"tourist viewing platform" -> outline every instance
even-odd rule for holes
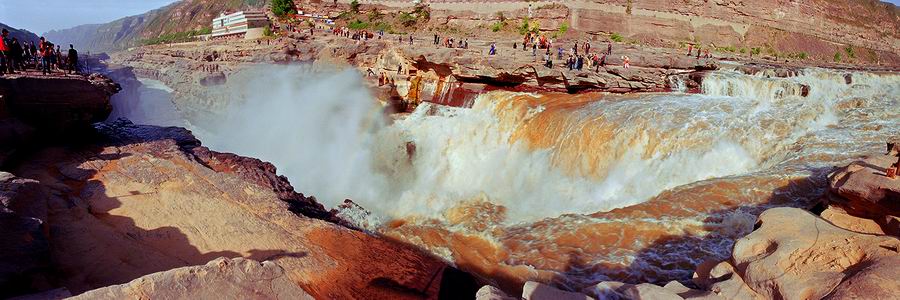
[[[232,13],[223,13],[212,21],[212,38],[242,37],[250,39],[262,36],[264,28],[269,25],[269,20],[265,13],[260,11],[240,11]]]

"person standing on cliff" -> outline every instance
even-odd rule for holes
[[[2,36],[0,36],[0,75],[8,71],[10,74],[12,69],[10,66],[10,49],[9,49],[11,42],[8,38],[9,32],[7,29],[2,29]]]
[[[608,42],[607,54],[608,56],[612,54],[612,46],[611,42]]]
[[[77,69],[78,59],[78,54],[77,50],[75,50],[73,45],[71,43],[70,45],[70,49],[68,50],[67,61],[68,65],[68,69],[70,73],[78,74],[79,73]]]
[[[57,45],[54,54],[55,63],[58,70],[63,71],[64,66],[63,65],[63,61],[61,53],[61,50],[59,45]]]
[[[52,49],[49,49],[53,46],[48,42],[46,41],[44,37],[40,37],[40,46],[41,66],[42,74],[46,75],[51,73],[50,69],[50,65],[51,61],[50,61]]]
[[[11,59],[10,58],[10,63],[14,72],[16,70],[24,71],[24,66],[23,59],[24,53],[22,45],[19,42],[17,38],[12,38],[12,42],[9,47]]]

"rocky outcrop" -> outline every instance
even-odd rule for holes
[[[69,299],[207,299],[238,296],[242,298],[267,299],[315,299],[288,278],[283,268],[270,261],[261,262],[240,258],[231,259],[219,258],[201,266],[183,267],[144,276],[125,284],[111,286],[87,292]]]
[[[97,124],[97,134],[80,145],[45,148],[19,160],[13,171],[20,176],[39,180],[41,186],[48,189],[46,226],[49,230],[49,263],[54,272],[44,273],[54,285],[65,287],[74,294],[114,284],[122,284],[148,274],[185,266],[202,264],[219,257],[274,261],[282,267],[286,278],[316,298],[410,299],[443,295],[474,295],[476,284],[471,276],[449,267],[444,262],[410,246],[325,221],[331,216],[311,199],[295,193],[270,164],[252,159],[214,152],[202,147],[189,131],[175,127],[135,126],[126,121]],[[160,287],[152,291],[161,295],[175,291]]]
[[[875,155],[850,164],[835,171],[829,176],[830,186],[830,194],[828,198],[829,209],[822,215],[836,224],[846,226],[862,232],[900,236],[900,179],[893,179],[886,176],[886,170],[899,161],[895,153],[887,153],[891,155]],[[865,226],[869,223],[874,223],[878,226]]]
[[[120,87],[107,77],[97,74],[86,77],[52,77],[6,76],[0,80],[0,96],[3,100],[3,109],[13,116],[30,126],[49,133],[63,133],[69,130],[88,127],[93,123],[105,120],[112,108],[109,102],[109,97],[119,91]]]
[[[0,164],[17,149],[40,137],[58,137],[87,128],[93,123],[105,120],[111,111],[110,96],[119,91],[120,86],[105,76],[96,74],[86,77],[79,76],[71,77],[41,77],[22,75],[0,77]]]
[[[893,277],[881,277],[873,274],[890,274],[900,268],[898,257],[900,244],[897,238],[886,236],[863,235],[837,227],[803,210],[787,208],[775,208],[762,213],[757,223],[758,229],[735,244],[731,263],[735,266],[737,273],[754,292],[766,299],[819,299],[838,291],[841,287],[856,286],[881,287],[867,292],[873,295],[895,291],[900,287]]]
[[[603,282],[584,289],[582,294],[563,291],[550,286],[533,282],[526,283],[522,298],[535,300],[552,299],[592,299],[588,296],[600,299],[844,299],[868,298],[873,299],[890,299],[900,287],[895,279],[900,273],[900,240],[891,236],[862,234],[838,227],[802,209],[781,207],[770,209],[761,214],[757,222],[757,229],[747,236],[737,241],[731,258],[722,262],[710,262],[699,266],[692,284],[702,289],[692,289],[676,281],[660,286],[647,283],[629,284],[618,282]],[[482,295],[498,295],[486,288]]]
[[[16,177],[10,173],[0,172],[0,240],[4,241],[0,245],[0,298],[5,298],[30,289],[44,289],[49,288],[47,280],[43,274],[50,268],[47,217],[47,202],[49,195],[46,190],[38,181]]]

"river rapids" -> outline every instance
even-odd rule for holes
[[[218,122],[203,127],[188,125],[209,148],[272,161],[298,190],[332,207],[349,198],[372,213],[348,210],[341,213],[368,230],[410,242],[513,291],[525,280],[551,282],[574,291],[602,280],[665,282],[671,280],[689,280],[693,269],[704,260],[726,258],[735,239],[750,232],[760,211],[773,206],[809,207],[823,195],[830,168],[864,154],[882,151],[884,140],[900,132],[900,75],[808,69],[783,79],[765,71],[753,76],[730,70],[715,71],[704,77],[701,94],[671,93],[629,95],[589,94],[534,94],[495,91],[478,96],[470,109],[424,103],[408,114],[386,117],[355,71],[322,73],[303,66],[260,66],[230,76],[221,96],[231,105]],[[141,95],[141,102],[161,101],[150,96]]]

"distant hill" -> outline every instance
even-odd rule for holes
[[[17,39],[21,42],[29,41],[33,41],[37,42],[39,38],[36,34],[24,29],[16,29],[2,23],[0,23],[0,29],[6,29],[10,31],[10,36]]]
[[[269,0],[183,0],[140,15],[126,17],[106,24],[92,24],[78,26],[68,29],[50,31],[44,36],[58,44],[75,44],[77,48],[89,51],[111,51],[124,49],[130,47],[143,45],[144,41],[178,33],[209,28],[212,20],[225,10],[238,10],[251,8],[260,9],[266,6]]]

